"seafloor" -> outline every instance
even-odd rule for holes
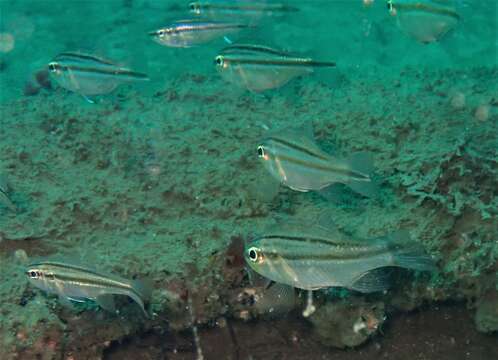
[[[422,45],[401,34],[379,3],[368,9],[350,2],[309,2],[297,15],[269,20],[257,38],[337,61],[338,69],[295,80],[281,90],[255,96],[222,81],[212,67],[212,59],[223,42],[192,49],[168,49],[152,43],[145,33],[182,14],[183,3],[126,0],[100,2],[2,1],[0,31],[15,34],[14,48],[0,54],[0,171],[16,209],[0,202],[0,359],[192,359],[202,347],[206,359],[487,359],[498,358],[498,90],[496,4],[482,1],[463,8],[465,21],[440,44]],[[301,317],[303,299],[288,294],[284,299],[270,296],[246,277],[240,244],[277,219],[309,221],[327,214],[342,231],[369,238],[404,228],[436,258],[438,271],[431,275],[403,274],[388,293],[367,296],[340,291],[324,291],[316,293],[317,311],[309,320]],[[315,137],[323,148],[343,156],[359,150],[372,152],[382,188],[380,199],[366,199],[349,194],[334,202],[312,193],[296,193],[283,188],[277,191],[258,161],[256,147],[266,131],[312,122]],[[81,259],[101,269],[131,278],[147,277],[153,280],[152,317],[144,320],[135,304],[123,301],[119,317],[90,307],[69,310],[29,284],[22,269],[29,259],[54,254]],[[149,74],[152,80],[147,86],[125,86],[92,104],[46,80],[40,71],[59,51],[83,49],[112,57]],[[199,333],[200,345],[192,335],[193,321]],[[366,321],[364,331],[354,331],[358,321]]]

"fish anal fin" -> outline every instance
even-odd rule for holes
[[[116,312],[116,309],[113,295],[108,294],[105,294],[97,296],[96,300],[97,304],[105,310],[114,313]]]
[[[353,283],[350,287],[352,289],[364,293],[368,293],[380,291],[383,291],[389,288],[389,281],[390,269],[384,268],[377,268],[367,272],[363,274],[357,279]]]

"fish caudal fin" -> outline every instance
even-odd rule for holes
[[[134,290],[135,291],[128,294],[141,308],[144,314],[147,318],[151,317],[145,308],[145,304],[150,301],[153,289],[153,284],[151,280],[147,279],[143,279],[141,280],[133,280],[131,284]],[[134,293],[136,292],[139,296]]]
[[[412,241],[408,232],[404,231],[400,231],[388,236],[388,241],[396,244],[393,253],[393,266],[420,271],[434,271],[436,268],[433,258],[425,252],[424,248],[419,244]]]
[[[134,280],[132,284],[133,288],[140,294],[142,299],[144,302],[148,302],[151,298],[153,289],[153,283],[151,279],[142,279],[138,280]]]
[[[362,174],[370,179],[352,179],[347,185],[354,191],[366,197],[372,198],[377,196],[379,192],[379,188],[377,184],[373,181],[372,176],[374,169],[372,157],[370,153],[360,152],[352,155],[348,160],[352,171]]]

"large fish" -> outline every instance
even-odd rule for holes
[[[323,190],[333,184],[340,183],[347,185],[356,192],[370,198],[377,194],[378,188],[371,178],[373,167],[369,153],[357,153],[346,159],[337,158],[321,150],[312,138],[311,130],[290,128],[280,131],[271,131],[260,143],[257,149],[259,158],[272,176],[286,186],[294,190],[303,192]]]
[[[140,307],[146,316],[148,315],[143,304],[150,298],[151,289],[147,284],[138,280],[128,280],[115,275],[108,274],[97,271],[90,267],[63,260],[43,260],[30,264],[26,270],[26,274],[30,282],[35,286],[47,292],[56,294],[63,303],[69,303],[70,301],[81,302],[88,300],[94,301],[105,310],[115,313],[116,312],[113,295],[124,295],[129,297],[135,301]]]
[[[454,0],[388,0],[387,4],[391,15],[396,17],[398,27],[405,33],[423,43],[431,43],[439,40],[457,25],[460,19]]]
[[[145,81],[149,80],[146,74],[133,71],[127,68],[119,66],[107,60],[90,55],[79,53],[61,53],[54,58],[48,65],[49,72],[59,85],[69,90],[85,96],[90,96],[110,93],[122,84],[137,81]]]
[[[343,287],[366,293],[383,290],[389,287],[384,267],[399,267],[422,271],[430,271],[435,268],[432,258],[424,252],[422,246],[411,240],[408,232],[401,232],[374,239],[356,239],[341,233],[334,228],[307,224],[284,224],[273,227],[246,244],[244,253],[247,264],[255,271],[267,278],[276,282],[307,290],[313,290],[329,287]]]
[[[175,22],[168,26],[149,33],[156,42],[165,46],[186,48],[206,43],[221,37],[225,37],[230,34],[232,34],[249,27],[249,25],[241,23],[231,22],[209,21],[193,19],[194,20],[183,20]]]
[[[317,68],[332,68],[337,65],[333,62],[327,62],[317,61],[311,58],[299,57],[266,46],[237,44],[229,46],[222,50],[219,55],[215,58],[215,64],[218,71],[225,80],[254,92],[260,92],[281,87],[296,77],[311,73]]]

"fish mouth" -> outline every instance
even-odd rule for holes
[[[156,31],[152,31],[148,32],[148,35],[152,37],[158,36],[159,32],[159,30],[154,30]]]

